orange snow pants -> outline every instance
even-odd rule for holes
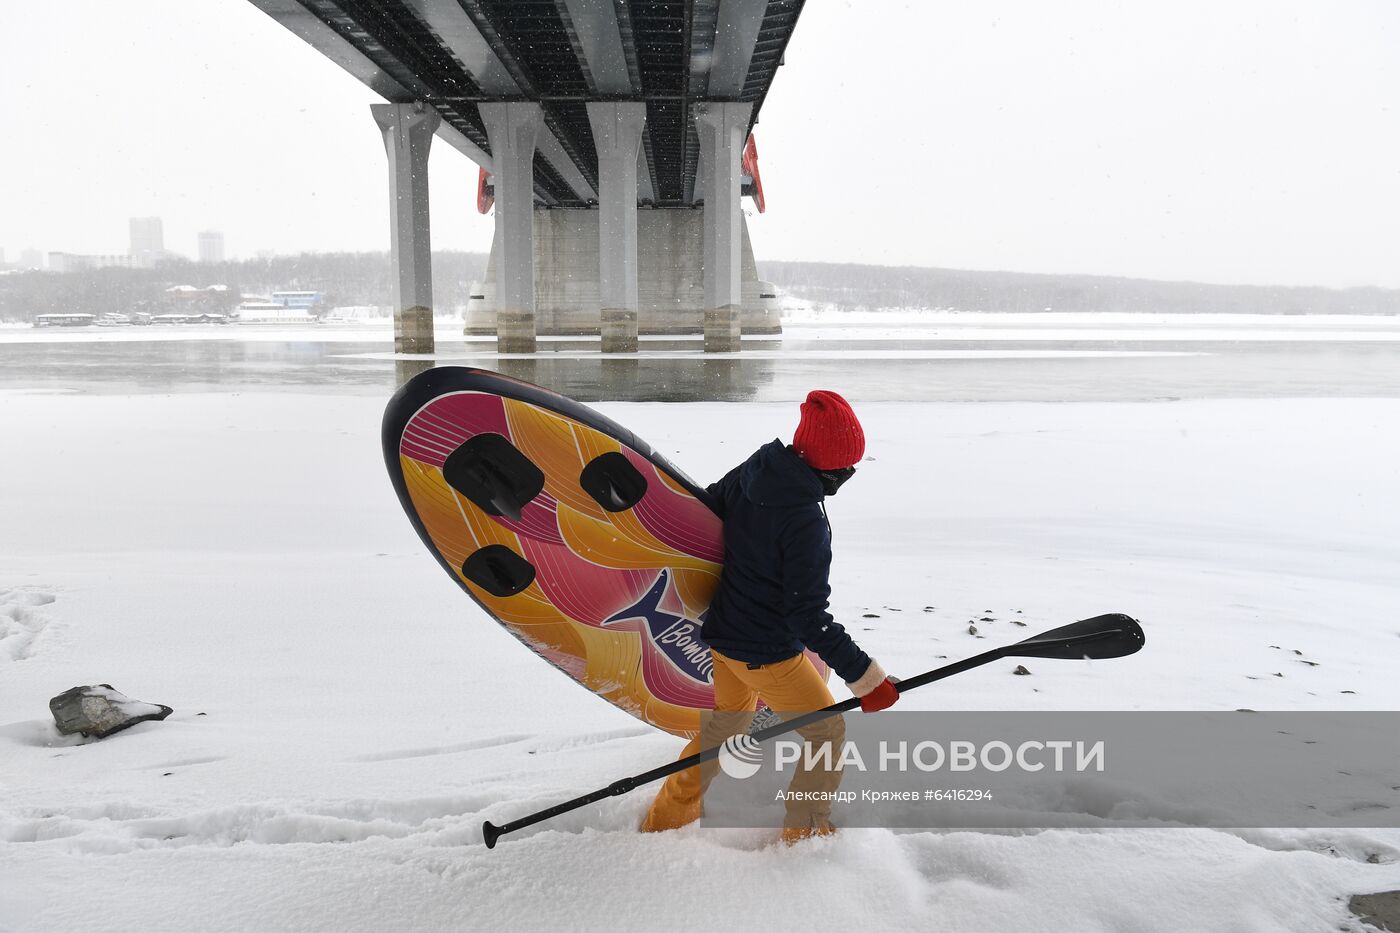
[[[729,736],[745,732],[752,719],[759,696],[779,715],[788,718],[828,706],[836,702],[822,677],[804,655],[750,669],[746,662],[736,660],[712,650],[716,715],[703,717],[702,733],[687,744],[681,758],[720,744]],[[717,760],[671,774],[659,791],[641,827],[643,831],[654,832],[677,828],[699,818],[704,791],[719,770]],[[838,762],[845,733],[844,717],[837,715],[799,729],[799,734],[817,750],[826,742],[833,743],[832,755],[820,761]],[[840,786],[840,767],[804,769],[804,759],[799,759],[799,769],[790,783],[791,791],[832,793]],[[801,800],[788,801],[784,827],[803,828],[828,822],[831,805],[829,801]]]

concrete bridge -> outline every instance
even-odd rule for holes
[[[756,150],[751,133],[803,6],[802,0],[250,0],[386,99],[370,108],[383,136],[388,164],[396,350],[420,354],[433,351],[427,158],[434,137],[463,152],[481,167],[477,209],[494,211],[495,232],[487,278],[468,310],[467,332],[495,334],[500,352],[533,353],[539,333],[600,334],[603,352],[635,352],[639,333],[703,333],[706,351],[737,352],[742,332],[778,333],[777,304],[760,288],[741,204],[747,194],[764,210]]]

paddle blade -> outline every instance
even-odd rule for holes
[[[1086,658],[1105,659],[1130,655],[1140,650],[1146,639],[1138,622],[1124,614],[1114,613],[1102,615],[1048,631],[1003,649],[1004,656],[1074,659]]]

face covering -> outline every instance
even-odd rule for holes
[[[855,474],[856,470],[854,466],[830,470],[814,470],[823,488],[824,495],[828,497],[835,495],[841,486]]]

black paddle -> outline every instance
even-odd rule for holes
[[[1140,625],[1127,615],[1115,613],[1102,615],[1063,626],[1011,645],[1003,647],[900,681],[895,690],[902,693],[1000,659],[1011,657],[1108,659],[1134,654],[1144,645],[1145,637]],[[493,849],[500,836],[549,819],[605,798],[624,794],[638,787],[718,757],[721,746],[715,746],[666,765],[622,779],[592,792],[498,826],[488,821],[482,823],[485,846]],[[753,733],[751,739],[758,742],[781,735],[826,718],[858,708],[861,700],[854,697],[843,702],[789,719]]]

